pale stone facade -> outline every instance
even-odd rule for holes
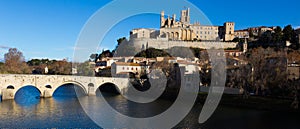
[[[130,44],[139,50],[144,50],[149,48],[164,49],[169,49],[173,47],[188,47],[208,49],[215,48],[217,49],[222,48],[236,48],[238,43],[234,42],[229,42],[211,41],[187,41],[173,41],[161,39],[152,39],[148,38],[150,39],[132,39],[130,40]]]
[[[168,40],[194,41],[198,40],[207,41],[231,41],[234,37],[234,29],[235,23],[231,22],[227,22],[222,26],[201,25],[199,22],[197,22],[193,24],[190,23],[190,10],[189,8],[181,11],[181,15],[180,20],[176,20],[176,15],[174,13],[172,17],[165,17],[165,12],[163,11],[161,12],[160,21],[160,30],[148,29],[141,28],[139,29],[133,29],[130,33],[130,38],[164,38]]]
[[[114,62],[112,65],[112,76],[115,77],[116,77],[121,74],[128,73],[132,73],[138,75],[140,75],[143,71],[147,71],[147,67],[137,63],[133,63],[121,62]]]
[[[246,30],[238,30],[234,32],[235,38],[249,38],[249,32]]]
[[[159,32],[154,29],[149,29],[141,28],[139,29],[133,29],[130,33],[130,38],[156,38],[159,34]]]
[[[190,8],[181,11],[181,15],[180,20],[177,20],[175,14],[171,17],[165,17],[165,12],[163,11],[161,12],[160,21],[160,30],[148,29],[141,28],[139,29],[133,29],[130,33],[130,41],[135,47],[139,48],[146,49],[151,47],[159,49],[167,49],[178,46],[185,47],[212,48],[235,48],[238,43],[231,42],[235,37],[234,29],[236,24],[233,22],[227,22],[222,26],[201,25],[199,22],[192,24],[190,22]],[[221,42],[226,41],[228,42]]]
[[[273,32],[276,27],[271,27],[262,26],[258,27],[253,27],[246,29],[249,33],[251,33],[255,36],[259,36],[267,31],[269,31]]]
[[[235,23],[231,22],[228,22],[224,23],[224,26],[218,26],[202,25],[201,26],[199,22],[197,22],[193,24],[190,23],[190,10],[189,8],[186,10],[182,10],[181,13],[180,21],[176,21],[176,15],[174,14],[172,18],[169,17],[165,18],[165,14],[162,10],[161,15],[160,21],[161,25],[160,26],[160,37],[166,37],[170,40],[180,40],[189,41],[194,40],[215,41],[222,41],[220,40],[227,41],[231,41],[234,37],[234,29]]]
[[[233,22],[228,22],[224,23],[223,27],[221,27],[221,39],[223,39],[225,41],[232,41],[235,37],[234,33],[235,23]]]

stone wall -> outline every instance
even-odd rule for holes
[[[238,43],[236,42],[223,42],[211,41],[213,42],[208,41],[204,42],[194,41],[171,41],[164,39],[155,39],[141,38],[139,39],[131,39],[130,42],[136,49],[141,50],[146,50],[144,49],[149,48],[164,49],[168,49],[174,47],[188,47],[208,49],[215,48],[217,49],[222,48],[236,48],[236,47]]]

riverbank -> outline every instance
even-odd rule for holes
[[[245,98],[241,95],[232,95],[224,94],[220,102],[220,105],[231,106],[241,108],[245,108],[261,110],[276,111],[281,111],[296,112],[300,112],[300,110],[291,108],[291,105],[293,101],[292,99],[283,99],[267,97],[255,96],[248,96],[248,98]],[[205,104],[204,103],[206,99],[207,95],[206,93],[199,93],[197,101],[198,102]]]
[[[244,98],[243,95],[235,95],[223,94],[223,95],[219,104],[220,105],[225,106],[238,108],[242,108],[258,110],[273,111],[292,112],[296,112],[300,113],[300,109],[292,109],[291,105],[293,101],[292,99],[284,99],[267,97],[255,96],[248,96],[248,98]],[[174,101],[176,100],[178,94],[178,90],[167,90],[169,91],[163,93],[160,97],[160,99],[165,99],[173,102]],[[197,97],[196,103],[204,104],[206,100],[208,94],[206,93],[199,93]]]

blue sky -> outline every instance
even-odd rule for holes
[[[65,58],[72,59],[74,47],[81,30],[90,17],[98,10],[111,1],[108,0],[0,0],[0,59],[3,59],[3,56],[7,51],[9,47],[15,47],[22,51],[26,59],[39,58],[61,59]],[[298,7],[300,3],[299,0],[287,0],[283,1],[263,0],[242,1],[240,0],[213,0],[190,0],[190,2],[197,6],[209,19],[214,25],[221,25],[226,21],[232,21],[236,23],[236,29],[243,29],[248,27],[265,25],[266,26],[283,26],[290,24],[295,27],[300,26],[300,19]],[[99,52],[103,49],[111,49],[115,47],[116,41],[119,37],[128,36],[129,32],[132,28],[159,28],[159,15],[148,14],[131,17],[121,22],[111,29],[106,36],[101,44]],[[177,18],[181,9],[180,8],[175,12],[166,12],[166,14],[170,14],[177,13]],[[192,22],[198,19],[191,14]],[[116,7],[116,11],[121,11],[120,7]]]

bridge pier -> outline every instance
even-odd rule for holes
[[[54,91],[51,89],[48,89],[44,90],[42,97],[47,98],[51,98],[53,94]]]
[[[95,89],[94,91],[94,87],[88,87],[88,94],[86,95],[91,96],[95,96],[96,94]]]
[[[14,99],[14,89],[3,89],[2,92],[2,100],[10,100]]]

